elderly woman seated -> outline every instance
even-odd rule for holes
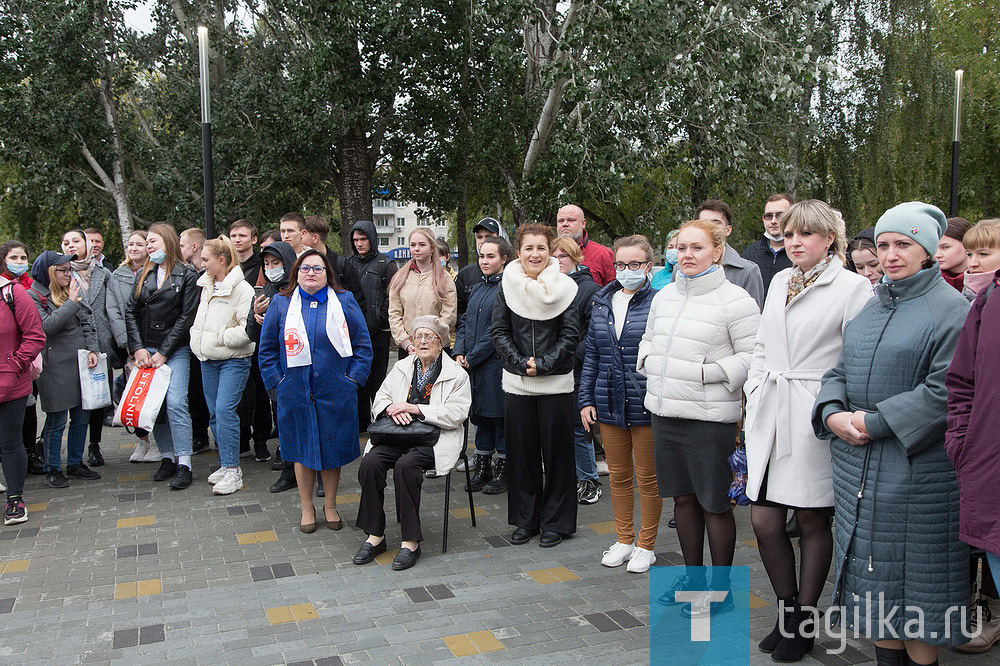
[[[374,399],[373,412],[376,422],[370,429],[374,443],[369,443],[360,464],[359,481],[362,490],[356,526],[369,535],[353,559],[354,564],[364,565],[386,551],[384,499],[387,473],[392,469],[401,527],[401,547],[391,567],[396,571],[411,568],[420,556],[419,542],[423,540],[419,515],[420,493],[425,470],[434,468],[438,476],[446,474],[454,467],[465,445],[463,425],[471,405],[471,388],[467,373],[442,350],[450,338],[448,325],[435,315],[415,317],[409,328],[416,352],[397,362],[386,377]],[[401,427],[419,420],[437,428],[439,433],[417,437],[380,438],[376,433],[378,420],[386,416]]]

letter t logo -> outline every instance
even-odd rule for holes
[[[706,642],[711,640],[711,621],[710,604],[724,601],[728,595],[729,591],[677,591],[674,595],[677,602],[691,602],[691,642]]]

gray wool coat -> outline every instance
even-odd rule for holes
[[[947,390],[944,379],[970,304],[942,278],[937,264],[909,278],[877,286],[875,298],[846,326],[840,362],[824,376],[813,412],[813,426],[818,438],[831,440],[835,510],[835,579],[833,605],[847,608],[840,622],[872,639],[910,638],[941,646],[956,646],[970,640],[961,634],[962,614],[948,611],[949,606],[960,608],[969,603],[968,547],[959,540],[959,492],[955,471],[944,450]],[[837,411],[868,411],[865,421],[871,440],[867,445],[853,446],[835,437],[826,426],[826,418]],[[923,636],[906,635],[904,627],[919,615],[923,613]],[[878,609],[880,592],[886,608],[899,608],[891,621],[880,623]],[[871,616],[866,613],[866,592],[871,594]]]
[[[117,347],[124,350],[128,350],[128,338],[125,320],[125,315],[131,294],[134,290],[135,284],[135,274],[128,265],[120,266],[110,275],[107,286],[107,310],[113,341]]]
[[[46,344],[42,351],[43,368],[37,384],[42,412],[60,412],[80,406],[82,402],[78,358],[78,350],[100,351],[97,338],[92,323],[89,309],[86,304],[74,301],[67,301],[57,308],[52,301],[50,290],[37,281],[28,292],[34,300],[41,316],[43,329],[46,335]]]
[[[85,292],[81,287],[81,294],[84,302],[89,308],[91,312],[91,321],[97,337],[100,352],[107,354],[109,367],[121,367],[115,349],[114,338],[110,321],[109,312],[108,290],[112,274],[102,266],[95,266],[91,272],[90,283]]]

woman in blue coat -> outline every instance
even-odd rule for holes
[[[372,361],[372,348],[363,314],[351,293],[340,287],[328,258],[316,250],[306,250],[293,265],[287,287],[273,299],[264,318],[260,337],[259,362],[266,390],[276,391],[282,458],[294,463],[301,502],[300,529],[307,534],[316,530],[316,520],[312,494],[317,469],[321,473],[326,491],[324,509],[327,527],[337,530],[344,525],[335,504],[341,468],[359,457],[357,391],[366,381]]]
[[[645,332],[650,304],[656,292],[648,279],[652,260],[652,248],[645,237],[637,235],[618,239],[614,245],[616,278],[594,296],[578,397],[582,425],[589,431],[595,421],[600,421],[609,468],[612,500],[618,540],[603,555],[602,564],[614,568],[628,561],[627,571],[634,573],[644,573],[656,559],[653,553],[662,507],[658,492],[650,414],[645,408],[646,378],[636,371],[639,344]],[[634,526],[634,499],[633,476],[638,480],[641,522],[637,544]]]

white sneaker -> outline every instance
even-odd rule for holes
[[[3,485],[3,483],[0,483],[0,493],[6,492],[6,486]]]
[[[224,467],[221,467],[209,475],[207,479],[208,483],[214,485],[220,482],[223,478],[228,468]]]
[[[213,488],[213,494],[224,495],[232,494],[239,490],[243,487],[242,472],[240,467],[234,468],[225,468],[225,472],[221,480],[216,483]]]
[[[136,463],[144,462],[145,458],[149,450],[149,444],[140,440],[136,444],[134,450],[130,456],[129,462]]]
[[[155,443],[151,441],[149,445],[148,451],[142,461],[151,463],[160,462],[162,459],[162,455],[158,447]]]
[[[655,563],[656,557],[652,550],[647,550],[637,546],[634,550],[627,566],[627,571],[631,573],[644,573],[648,571],[651,565]]]
[[[617,567],[630,559],[635,549],[633,545],[617,542],[613,546],[603,553],[602,564],[607,567]]]
[[[607,462],[603,460],[596,461],[597,472],[599,476],[609,476],[609,468]]]

